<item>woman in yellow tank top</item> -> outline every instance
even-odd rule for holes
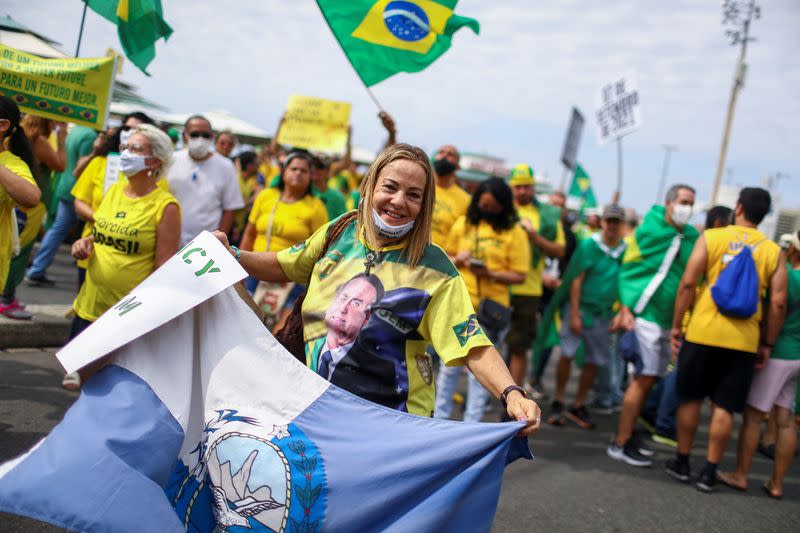
[[[88,259],[86,279],[73,305],[76,314],[69,338],[76,336],[178,251],[181,225],[179,204],[172,195],[157,186],[158,176],[165,172],[171,161],[172,145],[168,137],[156,127],[143,124],[136,128],[120,158],[121,171],[128,177],[127,181],[119,181],[111,187],[94,213],[93,233],[76,241],[72,248],[72,255],[77,259]],[[78,387],[79,383],[74,376],[69,380],[65,378],[65,386]]]

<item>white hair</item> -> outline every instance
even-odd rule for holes
[[[166,175],[170,166],[171,166],[174,149],[172,142],[168,135],[155,126],[143,123],[134,128],[133,133],[138,133],[143,135],[149,140],[153,157],[160,160],[162,164],[160,171],[161,175]]]

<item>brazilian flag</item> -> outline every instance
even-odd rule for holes
[[[453,13],[458,0],[316,0],[323,15],[346,55],[365,85],[369,87],[399,72],[417,72],[426,68],[450,47],[452,35],[463,26],[468,26],[478,35],[480,25],[476,20],[460,16]]]
[[[567,196],[576,199],[580,206],[578,210],[581,215],[586,208],[593,208],[597,207],[597,202],[593,190],[590,176],[586,172],[581,165],[576,165],[575,171],[573,177]]]

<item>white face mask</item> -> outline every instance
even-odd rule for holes
[[[683,205],[677,204],[672,206],[672,211],[671,218],[673,222],[677,225],[682,227],[688,223],[693,213],[693,207],[689,205]]]
[[[372,212],[373,220],[380,234],[384,237],[394,239],[402,237],[408,233],[413,228],[415,220],[412,220],[405,224],[398,226],[392,226],[383,221],[377,211],[373,207]]]
[[[129,150],[125,149],[120,156],[120,169],[125,175],[130,177],[139,173],[147,168],[146,157],[142,155],[132,154]]]
[[[120,133],[120,146],[125,147],[128,143],[131,136],[132,136],[133,132],[132,130],[121,130]]]
[[[198,137],[194,138],[190,138],[188,142],[188,151],[191,156],[195,158],[201,158],[206,156],[210,152],[211,146],[211,140],[203,137]]]

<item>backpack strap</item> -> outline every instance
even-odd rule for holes
[[[274,337],[299,361],[305,365],[306,363],[302,317],[302,307],[308,288],[298,297],[291,312],[281,329],[275,332]],[[341,216],[328,230],[325,242],[316,262],[318,262],[324,258],[332,244],[339,239],[345,230],[357,216],[357,211],[354,210]]]

